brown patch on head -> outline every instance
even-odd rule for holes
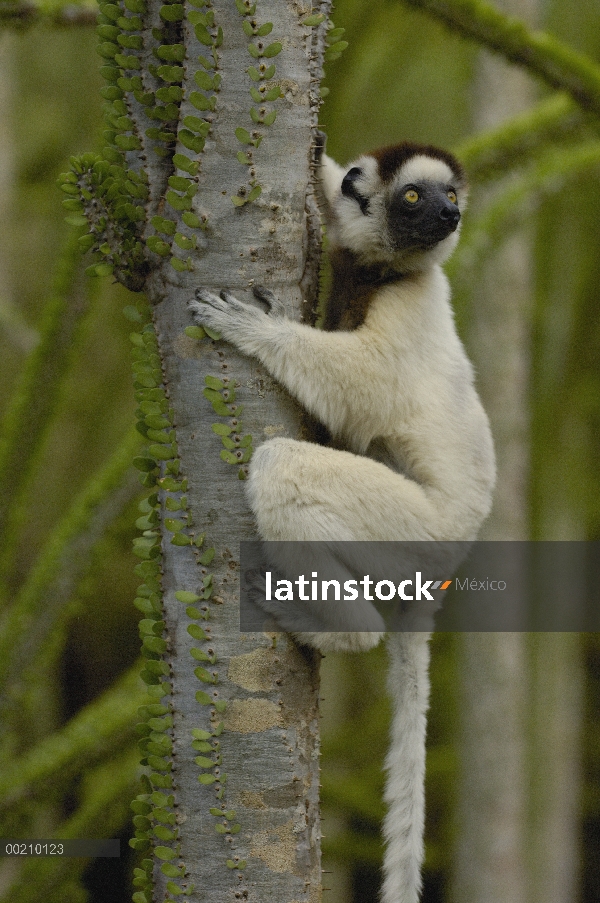
[[[449,152],[431,145],[423,145],[411,142],[403,142],[403,143],[378,149],[369,154],[377,160],[379,175],[384,183],[390,182],[399,169],[411,158],[421,155],[440,160],[446,164],[455,175],[460,187],[466,186],[467,179],[463,167],[453,155]]]

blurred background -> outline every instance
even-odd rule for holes
[[[137,790],[134,725],[140,699],[134,672],[139,646],[132,552],[139,484],[127,466],[136,449],[128,319],[121,311],[136,299],[120,286],[86,276],[55,182],[72,155],[101,149],[103,125],[93,9],[79,6],[68,18],[10,12],[14,5],[0,0],[0,515],[0,575],[10,612],[0,623],[0,836],[121,836],[125,852],[119,860],[30,862],[15,886],[13,862],[0,863],[0,900],[29,902],[37,899],[120,903],[130,899],[134,857],[128,853],[129,800]],[[447,146],[465,159],[473,186],[460,249],[449,266],[459,327],[475,365],[481,394],[493,424],[499,460],[499,489],[485,537],[499,539],[600,540],[600,183],[600,125],[530,76],[399,0],[338,0],[333,19],[350,45],[328,69],[322,120],[332,156],[344,164],[366,149],[406,139]],[[596,635],[504,635],[479,638],[446,634],[433,639],[432,700],[428,738],[426,858],[423,902],[592,903],[600,900],[600,641]],[[354,661],[331,656],[323,664],[324,903],[376,901],[380,877],[383,758],[387,744],[384,649]],[[529,0],[501,8],[549,32],[593,61],[600,57],[600,0]],[[518,153],[486,161],[477,140],[543,103],[565,107],[543,139],[522,140]],[[25,623],[30,639],[13,651],[13,632]],[[490,857],[485,841],[494,830],[499,844]]]

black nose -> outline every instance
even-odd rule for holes
[[[439,212],[439,216],[441,220],[456,227],[460,219],[460,212],[456,204],[452,203],[449,199],[444,199]]]

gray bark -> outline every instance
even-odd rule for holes
[[[248,40],[234,3],[219,0],[211,5],[225,38],[218,57],[222,84],[202,159],[193,211],[209,222],[200,249],[192,254],[193,272],[176,273],[168,263],[149,280],[148,294],[152,303],[166,383],[174,413],[182,471],[189,481],[188,499],[194,531],[207,533],[205,546],[216,549],[210,568],[214,590],[208,621],[201,622],[209,636],[207,652],[216,656],[215,666],[207,665],[218,677],[215,685],[198,682],[189,648],[198,646],[186,630],[191,622],[174,594],[177,590],[199,591],[208,568],[199,568],[194,550],[170,544],[167,531],[163,536],[163,588],[172,673],[174,710],[174,775],[182,858],[188,870],[186,881],[196,887],[194,899],[216,902],[249,897],[259,901],[320,900],[320,869],[318,803],[318,665],[316,656],[302,652],[283,634],[239,634],[239,541],[256,537],[237,468],[220,460],[221,442],[209,426],[220,420],[203,394],[206,374],[230,380],[229,387],[237,386],[235,405],[243,404],[243,434],[252,433],[254,446],[274,435],[299,436],[298,409],[255,361],[245,359],[225,343],[191,340],[182,331],[190,324],[186,304],[200,284],[216,292],[226,286],[241,298],[249,299],[252,284],[265,284],[284,300],[291,316],[300,317],[303,302],[315,288],[315,260],[307,261],[307,251],[321,236],[316,218],[310,215],[310,144],[318,110],[314,32],[298,23],[312,11],[308,3],[262,0],[255,18],[275,25],[266,42],[281,41],[284,49],[277,58],[277,76],[286,96],[277,103],[278,117],[254,155],[256,176],[263,188],[259,199],[235,208],[231,199],[248,178],[248,170],[235,157],[242,147],[233,135],[238,126],[251,131],[248,66],[255,62],[247,55]],[[219,738],[222,763],[215,771],[216,784],[201,785],[191,729],[213,730],[222,720],[225,729]],[[234,812],[240,833],[216,834],[215,827],[228,822],[208,813],[212,807]],[[216,703],[227,702],[226,711],[196,702],[196,691],[205,689]],[[191,32],[185,36],[189,55],[206,52]],[[163,901],[166,879],[157,868],[155,899]],[[186,96],[193,90],[192,73],[187,73]],[[180,117],[197,112],[184,104]]]

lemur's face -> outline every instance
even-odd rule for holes
[[[364,263],[387,263],[400,270],[417,270],[446,259],[456,244],[461,213],[466,203],[466,182],[460,166],[450,155],[436,149],[410,145],[401,145],[361,157],[346,172],[342,179],[339,194],[334,200],[336,244],[351,249]]]

